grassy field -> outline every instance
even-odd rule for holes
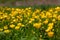
[[[40,6],[38,7],[39,6],[32,7],[34,6],[28,7],[30,6],[26,7],[22,6],[23,7],[18,6],[20,7],[0,7],[0,40],[60,40],[60,7],[58,6],[51,6],[53,7],[49,6]]]

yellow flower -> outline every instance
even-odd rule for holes
[[[52,17],[52,13],[48,12],[46,12],[46,14],[47,18],[51,18]]]
[[[38,13],[42,10],[36,9],[36,11],[34,12]]]
[[[23,24],[19,23],[18,22],[17,26],[21,26]]]
[[[39,18],[39,16],[35,16],[35,18]]]
[[[21,19],[21,16],[15,16],[19,19]]]
[[[49,27],[53,27],[54,23],[49,23],[48,25]]]
[[[53,17],[56,18],[57,18],[57,14],[53,14]]]
[[[29,21],[29,23],[32,23],[32,21]]]
[[[30,18],[30,21],[34,21],[34,18]]]
[[[48,26],[48,28],[44,31],[48,32],[52,30],[53,28],[54,23],[53,25],[53,23],[49,23]]]
[[[30,18],[29,24],[30,22],[31,24],[33,20],[34,22],[34,18]]]
[[[53,27],[49,27],[44,31],[48,32],[51,31]]]
[[[58,11],[53,12],[56,13],[58,13]]]
[[[8,27],[6,26],[4,26],[4,29],[8,29]]]
[[[60,7],[56,7],[55,10],[60,11]]]
[[[0,19],[3,19],[2,15],[1,17],[0,15]]]
[[[0,27],[0,32],[3,31],[2,27],[1,29]]]
[[[6,10],[10,10],[10,8],[6,8]]]
[[[34,13],[33,12],[32,17],[35,18],[36,14]]]
[[[13,22],[17,22],[19,20],[17,19],[13,19]]]
[[[27,16],[30,16],[30,13],[28,11]]]
[[[47,24],[48,23],[48,19],[46,19],[43,23]]]
[[[15,29],[18,30],[20,29],[20,26],[16,26]]]
[[[17,15],[18,12],[16,11],[11,11],[11,15],[9,16],[13,16],[12,17],[16,15]]]
[[[35,23],[32,25],[36,28],[40,28],[41,27],[41,23]]]
[[[10,30],[6,29],[8,30],[4,30],[4,33],[10,33]]]
[[[16,9],[12,8],[12,12],[13,11]]]
[[[3,17],[6,18],[8,17],[7,14],[4,14]]]
[[[56,18],[59,20],[60,20],[60,15]]]
[[[22,24],[22,27],[26,26]]]
[[[28,8],[31,9],[31,7]]]
[[[53,12],[53,9],[49,9],[49,12]]]
[[[30,10],[27,8],[25,8],[25,10]]]
[[[53,21],[55,24],[56,20],[57,19],[52,19],[52,23]]]
[[[16,25],[12,24],[11,23],[10,28],[14,28],[15,26]]]
[[[19,8],[16,8],[16,11],[19,11]]]
[[[54,36],[54,32],[51,32],[51,31],[47,33],[49,37],[53,37]]]
[[[40,14],[41,18],[46,18],[45,14],[43,13]]]
[[[43,20],[39,19],[39,23],[40,22]]]

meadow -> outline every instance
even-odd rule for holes
[[[14,8],[14,7],[0,7],[0,40],[60,40],[60,7],[59,6],[56,6],[56,7],[44,7],[43,6],[39,8],[36,8],[36,7],[35,8],[34,7],[25,7],[25,8],[23,8],[21,7],[21,8],[19,7]],[[43,7],[43,8],[42,8]]]

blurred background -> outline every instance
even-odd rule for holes
[[[27,6],[40,5],[60,5],[60,0],[0,0],[0,6]]]

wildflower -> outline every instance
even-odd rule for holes
[[[31,7],[28,8],[31,9]]]
[[[6,29],[8,30],[4,30],[4,33],[10,33],[10,30]]]
[[[44,31],[48,32],[52,30],[53,28],[53,23],[49,23],[48,26],[48,28]]]
[[[39,16],[35,16],[35,18],[39,18]]]
[[[17,23],[17,26],[21,26],[22,24],[21,23]]]
[[[40,14],[41,18],[46,18],[45,14],[43,13]]]
[[[48,23],[48,19],[46,19],[43,23],[47,24]]]
[[[29,23],[32,23],[32,21],[29,21]]]
[[[49,27],[53,27],[54,23],[49,23],[48,25]]]
[[[60,11],[60,7],[56,7],[55,10]]]
[[[5,18],[7,18],[8,17],[6,13],[5,15],[2,16]]]
[[[1,17],[0,15],[0,19],[3,19],[2,15]]]
[[[4,26],[4,29],[8,29],[8,27],[6,26]]]
[[[58,13],[58,11],[53,12],[56,13]]]
[[[12,8],[12,12],[13,11],[16,9]]]
[[[11,23],[10,28],[14,28],[15,26],[16,25],[12,24]]]
[[[53,14],[53,18],[57,18],[57,14]]]
[[[30,18],[30,19],[29,23],[33,23],[31,22],[35,20],[34,18]]]
[[[32,25],[36,28],[40,28],[42,24],[40,23],[35,23]]]
[[[13,22],[17,22],[19,20],[17,19],[13,19]]]
[[[26,26],[22,24],[22,27]]]
[[[30,21],[34,21],[34,18],[30,18]]]
[[[41,11],[38,9],[37,8],[35,12],[38,13]]]
[[[1,29],[0,27],[0,32],[3,31],[2,27]]]
[[[49,27],[44,31],[48,32],[51,31],[53,27]]]
[[[52,13],[48,12],[46,12],[46,14],[47,18],[51,18],[52,17]]]
[[[32,17],[35,18],[36,14],[34,13],[33,12]]]
[[[53,28],[54,23],[53,25],[53,23],[49,23],[48,26],[48,28],[44,31],[48,32],[52,30]]]
[[[49,9],[49,12],[53,12],[53,9]]]
[[[54,32],[51,32],[51,31],[47,33],[49,37],[53,37],[54,36]]]
[[[16,11],[19,11],[19,8],[16,8]]]
[[[52,19],[52,23],[53,21],[55,24],[56,20],[57,19]]]
[[[60,20],[60,15],[56,18],[59,20]]]
[[[20,29],[20,26],[16,26],[15,29],[18,30]]]

